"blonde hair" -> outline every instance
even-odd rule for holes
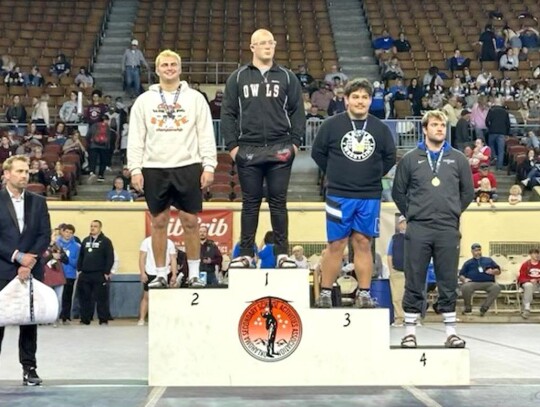
[[[422,121],[422,127],[426,129],[430,119],[435,119],[443,121],[445,123],[447,123],[448,119],[445,113],[439,110],[430,110],[425,113],[422,118],[421,123]]]
[[[9,171],[13,168],[13,164],[16,160],[17,161],[23,162],[30,166],[30,159],[24,155],[14,155],[5,160],[2,167],[4,171]]]
[[[301,250],[303,251],[303,247],[299,245],[295,246],[292,249],[292,251],[293,253]]]
[[[480,182],[480,190],[483,191],[488,191],[492,189],[490,180],[487,178],[482,178]]]
[[[177,59],[179,65],[181,65],[181,58],[179,54],[169,49],[165,49],[167,50],[163,50],[156,58],[155,60],[155,64],[156,70],[158,66],[159,66],[161,58],[168,57],[173,57]]]
[[[521,195],[522,191],[520,186],[516,184],[511,186],[509,191],[510,195],[515,195],[513,196],[520,195]]]

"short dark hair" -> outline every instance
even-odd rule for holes
[[[536,254],[540,253],[539,249],[537,248],[533,248],[529,250],[529,254],[538,253]]]
[[[369,80],[365,78],[354,78],[347,83],[344,90],[347,97],[349,97],[351,93],[355,92],[360,89],[362,89],[366,91],[370,97],[373,95],[373,86]]]
[[[69,230],[73,232],[74,234],[75,232],[75,227],[71,224],[64,224],[62,225],[61,226],[61,230]]]
[[[92,220],[91,223],[95,223],[99,224],[100,228],[102,227],[102,222],[99,220]]]
[[[102,97],[102,91],[98,89],[96,89],[92,91],[92,96],[97,95],[100,97]]]
[[[274,235],[273,231],[267,231],[264,238],[264,243],[267,244],[274,244]]]

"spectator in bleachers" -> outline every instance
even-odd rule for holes
[[[485,143],[484,138],[477,138],[475,141],[475,145],[472,153],[472,157],[469,160],[469,162],[473,175],[478,171],[481,164],[485,164],[489,167],[491,159],[491,149]]]
[[[106,200],[114,202],[129,202],[133,201],[133,196],[125,188],[125,184],[122,176],[117,176],[114,180],[112,190],[107,193]]]
[[[530,315],[530,308],[533,297],[533,293],[539,288],[540,278],[540,251],[535,248],[529,251],[530,259],[524,262],[521,266],[518,281],[523,290],[523,309],[521,315],[524,319],[528,319]]]
[[[525,137],[521,137],[520,143],[524,145],[529,149],[533,149],[535,151],[539,151],[540,153],[540,141],[536,134],[533,130],[530,130],[525,133]]]
[[[480,96],[478,92],[478,90],[475,84],[471,82],[470,86],[469,91],[466,97],[465,98],[465,107],[471,110],[478,101]]]
[[[449,87],[448,92],[451,96],[455,96],[456,97],[461,98],[465,97],[466,89],[461,80],[458,76],[453,79],[452,85]]]
[[[102,115],[99,123],[95,123],[91,125],[86,136],[89,153],[89,163],[90,175],[88,179],[88,183],[93,183],[96,179],[96,170],[99,160],[99,171],[97,175],[97,182],[105,182],[104,174],[106,169],[108,153],[111,141],[111,133],[109,125],[109,119],[107,115]]]
[[[328,116],[332,116],[336,114],[344,112],[346,110],[344,96],[344,89],[342,88],[336,88],[334,91],[335,96],[334,97],[330,102],[327,110]]]
[[[453,75],[455,71],[463,71],[464,68],[469,68],[471,60],[461,55],[459,48],[454,49],[454,54],[449,60],[449,65],[450,71],[451,71]]]
[[[274,234],[272,231],[268,231],[265,235],[262,243],[257,250],[257,254],[260,261],[260,269],[276,268],[276,257],[274,251]]]
[[[489,107],[487,103],[487,97],[484,95],[480,95],[477,102],[473,106],[471,110],[471,124],[473,128],[477,138],[481,138],[483,140],[487,140],[487,133],[486,118],[489,111]]]
[[[10,55],[6,54],[1,56],[1,60],[0,75],[3,77],[13,70],[13,69],[16,65],[15,61]]]
[[[200,88],[200,82],[199,82],[196,81],[191,83],[190,87],[198,92],[203,96],[207,103],[209,103],[209,100],[207,94],[201,89]]]
[[[384,89],[384,84],[376,80],[373,84],[373,91],[371,104],[369,108],[369,113],[372,114],[380,119],[385,119],[385,97],[386,93]]]
[[[35,159],[31,161],[29,171],[29,183],[35,183],[42,184],[44,187],[46,183],[45,179],[44,174],[40,167],[40,161],[36,159]]]
[[[200,259],[201,263],[200,268],[200,272],[206,272],[207,276],[206,281],[206,286],[218,286],[218,280],[217,275],[221,269],[223,260],[223,257],[217,244],[212,240],[208,239],[208,227],[202,224],[199,228],[200,250]]]
[[[48,196],[53,196],[57,194],[63,186],[68,184],[67,178],[66,180],[63,164],[59,161],[55,163],[54,170],[52,170],[48,179],[46,177]]]
[[[49,102],[49,94],[43,94],[39,99],[35,96],[32,100],[32,105],[31,122],[36,125],[36,130],[45,135],[50,124],[49,111],[48,100]]]
[[[70,74],[71,66],[66,57],[63,53],[61,53],[57,55],[56,59],[53,63],[50,68],[50,73],[60,78],[60,77],[67,76]]]
[[[496,98],[486,117],[486,124],[489,136],[489,144],[492,154],[496,155],[497,161],[496,166],[497,170],[502,170],[504,162],[505,142],[505,136],[510,134],[510,118],[507,110],[503,107],[501,98]]]
[[[494,78],[490,78],[492,79],[489,79],[482,93],[488,96],[495,97],[499,94],[498,93],[499,88],[497,80]]]
[[[394,45],[394,40],[386,29],[384,29],[381,34],[381,36],[373,40],[373,47],[375,50],[375,55],[380,58],[382,54],[390,53],[395,54],[397,51]]]
[[[387,62],[383,63],[382,74],[382,80],[388,83],[388,81],[393,80],[400,78],[404,78],[404,73],[400,65],[398,58],[394,56]]]
[[[17,136],[23,136],[27,129],[26,125],[27,123],[27,113],[25,107],[21,103],[19,94],[12,97],[12,103],[7,109],[5,114],[7,123],[13,123],[9,128],[16,132]]]
[[[78,92],[72,90],[70,93],[70,99],[64,102],[61,107],[59,111],[59,116],[60,120],[61,120],[67,124],[74,124],[80,122],[80,116],[78,112],[78,106],[77,100],[78,96]]]
[[[310,94],[308,90],[307,89],[303,89],[302,94],[304,106],[304,110],[305,112],[309,112],[312,106]]]
[[[515,205],[521,202],[522,202],[522,190],[520,186],[516,184],[517,185],[512,185],[509,190],[508,203],[511,205]]]
[[[439,69],[435,66],[433,66],[429,68],[428,72],[424,75],[422,83],[423,85],[426,89],[428,91],[432,90],[439,86],[442,87],[444,86],[444,82],[442,78],[439,74]]]
[[[398,78],[390,88],[389,86],[388,93],[386,96],[386,100],[389,102],[390,106],[388,113],[389,113],[391,117],[395,117],[394,105],[394,101],[407,100],[408,96],[408,89],[404,84],[402,79]]]
[[[400,32],[397,40],[394,40],[394,46],[396,50],[396,52],[400,53],[405,52],[409,52],[411,49],[411,45],[407,38],[406,37],[404,32]]]
[[[462,83],[470,85],[475,83],[476,79],[476,78],[472,76],[469,68],[468,67],[464,67],[462,71],[462,75],[458,77],[460,77]]]
[[[479,38],[478,43],[481,47],[480,54],[480,61],[484,62],[489,61],[497,61],[497,50],[495,34],[493,30],[493,26],[491,24],[487,24],[484,29]]]
[[[513,48],[509,48],[504,55],[502,55],[499,61],[499,67],[501,71],[514,71],[518,69],[519,65],[519,61],[518,57]]]
[[[512,85],[511,80],[510,78],[506,78],[505,80],[501,82],[501,85],[499,89],[499,93],[504,101],[514,100],[515,90],[515,89]]]
[[[540,170],[540,163],[537,162],[535,149],[529,148],[527,154],[527,158],[521,163],[517,166],[516,171],[516,183],[520,183],[524,180],[527,179],[530,172],[538,164]],[[527,183],[527,184],[532,181],[530,179]]]
[[[315,83],[314,82],[314,78],[308,73],[305,64],[300,64],[302,65],[298,65],[298,71],[296,75],[303,89],[306,89],[310,90],[314,87]]]
[[[484,203],[489,203],[492,209],[495,209],[494,200],[495,202],[493,189],[490,182],[488,178],[482,178],[480,181],[480,185],[479,189],[475,193],[475,200],[478,206]]]
[[[516,85],[517,89],[514,98],[514,100],[519,101],[521,107],[525,106],[527,102],[529,99],[534,97],[534,93],[531,89],[529,85],[529,81],[527,80],[523,80],[525,81],[519,81]]]
[[[149,71],[149,66],[144,56],[138,46],[139,45],[138,40],[132,39],[130,47],[124,51],[122,59],[122,73],[124,77],[125,91],[132,99],[141,94],[141,79],[140,75],[141,71],[141,64]]]
[[[526,126],[536,128],[540,125],[540,108],[537,101],[533,98],[528,99],[524,108],[520,110],[523,120]]]
[[[81,88],[89,88],[93,86],[94,82],[94,80],[92,76],[87,72],[87,68],[85,67],[80,67],[79,73],[77,75],[74,80],[75,85],[79,86]]]
[[[471,111],[467,109],[463,109],[460,114],[460,117],[456,125],[456,130],[455,134],[456,142],[456,147],[458,150],[463,152],[466,145],[470,142],[471,138],[470,125],[471,115]]]
[[[209,102],[211,114],[213,120],[218,120],[220,119],[221,109],[223,98],[223,90],[219,89],[218,89],[215,94],[215,98]]]
[[[319,108],[315,105],[311,105],[310,109],[307,112],[306,116],[306,120],[313,119],[324,120],[324,116],[322,116],[319,112]]]
[[[84,115],[85,122],[89,124],[90,128],[94,124],[100,122],[102,117],[107,114],[108,110],[107,106],[103,103],[101,101],[102,94],[101,90],[95,89],[92,93],[92,102],[86,109]]]
[[[539,31],[534,28],[529,26],[530,27],[525,27],[518,32],[522,45],[521,51],[526,59],[530,51],[538,51],[540,44],[539,38],[540,34]]]
[[[448,125],[450,126],[450,130],[452,146],[455,147],[456,139],[456,126],[459,118],[461,114],[462,106],[462,99],[456,96],[450,96],[446,104],[440,109],[445,113],[448,120]]]
[[[507,24],[503,29],[503,35],[505,39],[505,48],[513,50],[513,54],[517,59],[521,51],[522,46],[522,42],[518,33],[511,28]]]
[[[36,146],[43,148],[44,140],[43,134],[39,131],[35,123],[30,123],[27,127],[27,131],[23,139],[23,143],[28,145],[32,148]]]
[[[490,188],[493,195],[492,194],[493,201],[498,201],[497,186],[497,180],[495,176],[489,169],[489,165],[485,162],[479,165],[479,171],[473,174],[473,182],[475,193],[479,191],[481,187],[481,181],[485,178],[489,180],[490,184]]]
[[[48,138],[47,139],[47,143],[54,143],[63,146],[66,141],[67,137],[66,136],[66,128],[65,123],[61,122],[57,122],[54,127],[49,134]]]
[[[333,64],[332,66],[331,64],[330,72],[326,74],[324,78],[324,82],[331,84],[335,83],[334,82],[334,79],[337,75],[341,80],[343,84],[344,85],[348,80],[348,76],[344,73],[342,72],[340,68],[337,64]]]
[[[309,267],[308,261],[305,255],[304,254],[304,249],[302,246],[298,245],[292,248],[292,259],[296,264],[297,268],[304,269],[308,269]]]
[[[41,74],[38,66],[34,65],[31,69],[30,73],[26,76],[25,81],[25,85],[28,86],[42,87],[44,84],[44,80],[42,74]]]
[[[2,163],[8,158],[12,156],[14,156],[16,151],[14,147],[11,143],[8,136],[4,133],[1,137],[0,142],[0,163]]]
[[[8,72],[4,78],[4,82],[8,87],[11,86],[24,86],[25,82],[23,74],[21,70],[20,66],[15,66],[12,71]]]
[[[331,84],[327,82],[323,82],[325,83],[321,83],[320,88],[314,92],[311,97],[311,104],[318,106],[320,110],[327,111],[329,104],[333,97],[333,93],[331,89]]]
[[[492,80],[492,74],[484,69],[482,69],[476,79],[476,86],[478,87],[479,91],[483,92],[488,83],[491,78]]]
[[[488,294],[480,307],[480,316],[484,316],[498,296],[501,288],[495,281],[495,277],[501,273],[500,267],[492,258],[488,257],[482,256],[482,249],[480,244],[474,243],[471,247],[471,251],[473,257],[465,262],[462,267],[459,274],[459,278],[461,282],[461,290],[464,301],[464,307],[463,314],[468,314],[472,313],[472,296],[475,291],[484,291]]]
[[[407,96],[411,103],[414,116],[420,116],[421,114],[422,99],[425,93],[423,87],[419,83],[417,78],[412,78],[407,89]]]

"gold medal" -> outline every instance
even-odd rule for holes
[[[90,248],[89,247],[88,252],[92,252],[93,250],[94,249]]]
[[[439,178],[436,175],[432,180],[431,182],[434,187],[438,187],[440,184],[441,183]]]

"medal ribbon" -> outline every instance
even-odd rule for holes
[[[439,153],[439,156],[434,166],[431,156],[430,152],[427,149],[427,160],[432,171],[435,177],[437,177],[438,173],[442,160],[443,156],[443,152],[442,149]]]
[[[351,120],[351,123],[356,137],[357,131],[357,129],[355,124],[353,120]],[[362,127],[362,128],[363,133],[366,129],[367,125],[367,116]]]
[[[181,85],[177,88],[177,89],[174,96],[173,102],[171,106],[167,104],[163,91],[161,87],[159,88],[159,92],[162,102],[165,106],[167,110],[167,115],[170,119],[174,119],[174,107],[176,104],[179,97]]]

